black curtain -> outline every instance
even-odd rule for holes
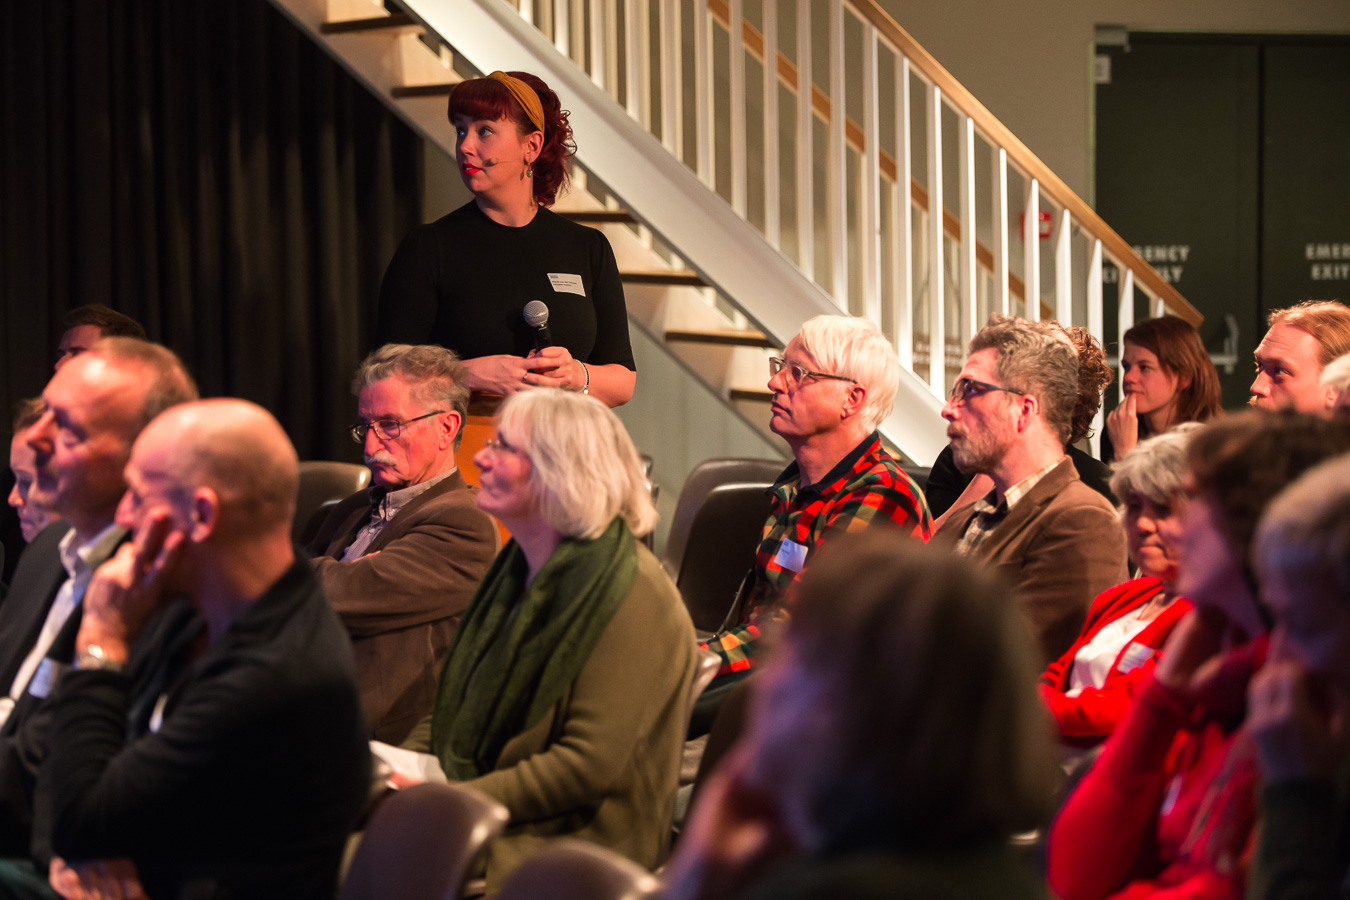
[[[344,436],[355,408],[347,384],[368,342],[380,277],[398,241],[420,218],[421,140],[265,0],[44,0],[0,3],[0,348],[0,397],[6,404],[39,393],[49,377],[63,311],[88,302],[104,302],[142,321],[150,336],[181,354],[206,395],[247,397],[270,409],[287,428],[302,458],[359,459],[359,449]]]

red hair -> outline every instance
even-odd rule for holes
[[[532,164],[534,197],[541,207],[549,207],[555,202],[558,192],[569,180],[571,160],[576,151],[568,112],[562,109],[558,96],[538,77],[526,72],[514,71],[506,73],[527,83],[538,96],[543,110],[544,124],[542,149]],[[538,130],[505,85],[488,78],[463,80],[452,89],[448,105],[448,117],[452,124],[456,116],[465,116],[472,120],[496,120],[509,119],[515,123],[520,134],[527,135]]]
[[[1179,317],[1167,315],[1144,320],[1127,330],[1121,343],[1131,343],[1153,353],[1162,369],[1178,379],[1175,424],[1189,421],[1204,422],[1221,412],[1221,391],[1217,372],[1195,328]]]

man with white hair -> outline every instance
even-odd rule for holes
[[[1335,392],[1335,397],[1331,410],[1333,416],[1350,420],[1350,352],[1333,360],[1324,367],[1320,380],[1322,386]]]
[[[61,896],[332,898],[342,849],[368,794],[369,752],[347,637],[304,560],[297,559],[289,536],[298,488],[297,454],[277,421],[263,409],[241,400],[210,400],[179,405],[150,422],[133,447],[116,520],[136,536],[98,569],[89,587],[76,644],[77,660],[56,694],[50,753],[38,784],[39,811],[48,811],[52,850],[51,885]],[[183,596],[200,615],[200,633],[173,631],[159,644],[152,616]],[[0,869],[0,896],[10,874]]]
[[[1082,482],[1065,450],[1078,388],[1078,352],[1058,324],[1037,323],[1014,317],[995,316],[971,341],[969,356],[942,411],[957,468],[964,473],[986,474],[993,480],[993,489],[985,496],[953,511],[934,536],[961,554],[982,559],[1001,570],[1016,589],[1046,664],[1062,656],[1081,631],[1091,599],[1127,578],[1126,535],[1110,503]]]
[[[779,357],[771,359],[769,386],[772,396],[770,428],[787,442],[795,458],[773,485],[771,512],[763,531],[754,567],[741,588],[735,627],[721,633],[705,645],[723,657],[719,677],[752,671],[762,624],[772,615],[784,614],[798,580],[827,535],[859,530],[880,522],[897,527],[915,538],[927,542],[932,521],[921,490],[883,448],[877,428],[891,411],[899,380],[899,361],[894,349],[875,325],[861,318],[822,315],[808,320]]]

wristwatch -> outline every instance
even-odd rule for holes
[[[102,670],[122,673],[125,668],[125,663],[109,657],[104,649],[99,644],[90,644],[85,651],[79,653],[74,664],[74,670]]]

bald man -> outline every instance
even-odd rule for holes
[[[260,407],[238,400],[209,400],[172,408],[145,428],[132,450],[116,520],[136,536],[96,572],[86,597],[74,669],[66,675],[56,699],[50,754],[38,787],[39,816],[51,815],[51,884],[59,893],[110,878],[123,890],[137,878],[147,897],[310,898],[332,900],[343,843],[354,826],[368,789],[369,752],[347,635],[304,562],[295,558],[289,537],[298,485],[297,455],[278,423]],[[177,634],[160,647],[136,646],[150,618],[177,594],[187,598],[205,624],[195,641]],[[137,703],[132,684],[162,684],[153,703]]]

